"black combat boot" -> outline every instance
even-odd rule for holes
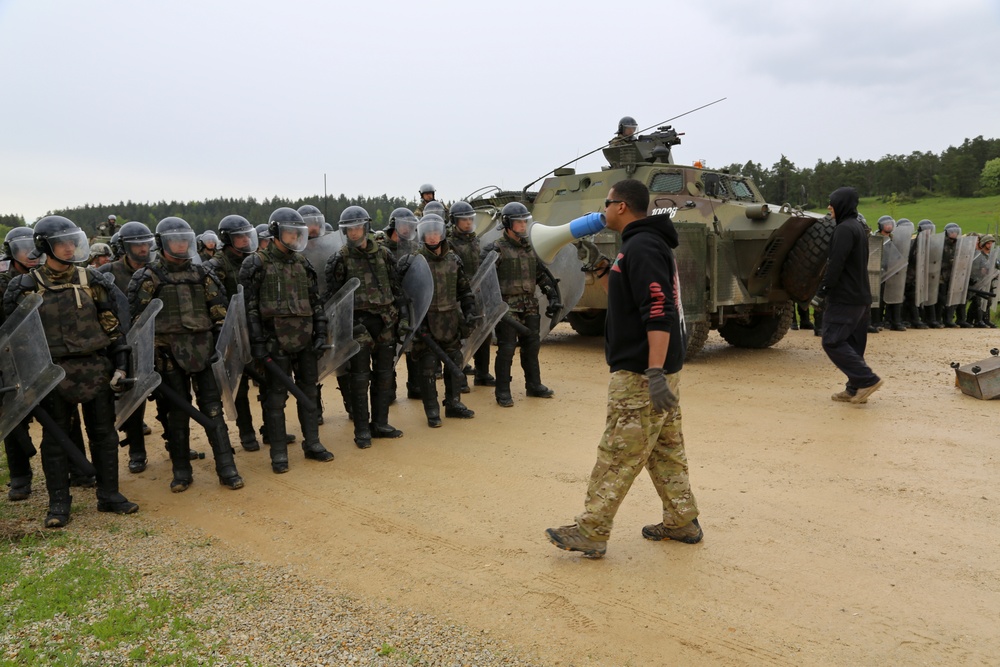
[[[473,356],[475,368],[474,383],[475,386],[485,386],[492,387],[496,385],[495,378],[489,373],[490,349],[491,342],[488,337],[485,342],[476,350]]]
[[[421,356],[418,362],[420,374],[420,382],[421,396],[426,419],[429,427],[434,428],[441,427],[442,423],[438,401],[438,395],[436,382],[434,378],[434,365],[429,353]]]
[[[25,500],[30,497],[32,489],[32,476],[23,476],[21,477],[11,477],[8,483],[8,490],[7,497],[9,501],[13,502]]]
[[[521,355],[521,362],[522,368],[525,374],[525,381],[526,393],[528,397],[549,398],[554,397],[554,391],[542,384],[540,378],[540,369],[537,349],[531,350],[531,348],[522,348]]]
[[[67,489],[49,490],[49,508],[44,521],[45,528],[60,528],[66,526],[70,520],[70,511],[72,500],[68,487]]]
[[[348,416],[349,420],[353,421],[352,404],[350,396],[350,385],[349,374],[345,373],[336,377],[338,389],[341,395],[344,409]]]
[[[460,398],[461,394],[461,386],[465,379],[464,372],[461,376],[456,376],[449,372],[447,365],[445,368],[445,399],[444,404],[446,417],[451,418],[470,419],[474,417],[475,413],[461,402]],[[456,351],[448,354],[457,367],[461,363],[461,351]]]
[[[907,307],[909,314],[910,327],[916,329],[928,329],[929,325],[922,320],[921,313],[921,309],[917,306],[913,304],[907,304]]]
[[[944,328],[944,324],[938,319],[935,306],[934,305],[924,306],[922,313],[924,320],[928,327],[937,329]]]
[[[367,373],[352,371],[349,375],[350,389],[349,394],[352,406],[354,433],[354,441],[357,447],[363,449],[371,447],[371,440],[369,402],[369,386],[370,380]],[[363,350],[357,354],[363,354]]]
[[[228,429],[221,414],[212,417],[215,427],[208,432],[209,441],[213,454],[219,483],[233,490],[239,489],[244,486],[244,481],[238,473],[234,458],[235,451],[230,443]]]
[[[131,502],[119,492],[119,475],[118,444],[113,430],[103,433],[95,432],[92,448],[98,483],[96,494],[97,498],[97,511],[102,512],[110,512],[120,514],[131,514],[137,512],[140,507],[135,503]],[[109,399],[107,409],[112,410]]]
[[[334,455],[326,449],[320,441],[319,434],[319,410],[308,410],[304,405],[299,404],[296,408],[303,434],[302,449],[306,459],[324,462],[333,461]],[[317,396],[308,396],[316,401],[318,406],[318,391]],[[315,385],[318,390],[319,385]]]
[[[175,493],[179,493],[187,490],[193,482],[193,473],[190,455],[191,451],[186,438],[183,438],[183,443],[180,445],[175,445],[175,438],[172,434],[168,442],[170,449],[170,456],[173,478],[170,484],[170,490]]]
[[[29,454],[34,448],[29,435],[27,420],[13,427],[4,442],[4,446],[10,475],[8,495],[8,500],[14,502],[24,500],[30,496],[33,476]]]
[[[968,321],[966,305],[964,302],[954,307],[958,326],[962,328],[973,328],[974,325]]]
[[[388,423],[388,412],[391,399],[391,388],[388,386],[384,388],[376,388],[372,410],[371,436],[375,438],[384,438],[391,439],[403,437],[403,432]]]
[[[956,307],[952,306],[948,306],[943,309],[943,326],[946,328],[958,328],[959,324],[955,321]]]
[[[289,443],[281,437],[285,432],[285,414],[283,409],[275,407],[267,407],[264,414],[264,422],[266,426],[270,442],[270,456],[272,472],[279,474],[285,473],[289,470],[287,447]]]
[[[901,312],[902,308],[902,304],[891,304],[887,306],[887,313],[890,325],[890,330],[895,331],[906,331],[906,327],[903,325]]]

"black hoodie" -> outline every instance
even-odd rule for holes
[[[664,367],[668,374],[681,371],[686,344],[683,333],[683,312],[676,263],[672,249],[678,247],[678,235],[668,215],[656,215],[629,223],[622,234],[622,245],[610,271],[608,283],[608,308],[606,324],[606,359],[612,373],[621,369],[641,374],[647,369],[649,352],[647,330],[669,331],[670,340]]]
[[[869,230],[858,218],[857,207],[859,200],[857,191],[851,187],[840,187],[830,195],[830,203],[833,208],[836,223],[831,240],[829,252],[829,259],[824,279],[818,293],[832,303],[851,305],[870,305],[873,301],[868,276],[868,242]]]

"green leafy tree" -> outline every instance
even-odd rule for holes
[[[985,163],[980,176],[980,186],[984,195],[995,195],[1000,194],[1000,158],[994,158]]]

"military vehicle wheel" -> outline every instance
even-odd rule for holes
[[[790,302],[787,307],[775,314],[760,314],[752,315],[747,319],[729,319],[719,328],[719,332],[723,339],[730,344],[737,347],[759,349],[772,346],[782,339],[789,329],[792,321],[792,306]]]
[[[790,250],[782,267],[781,277],[782,285],[792,299],[799,302],[807,302],[814,296],[821,282],[828,258],[830,240],[836,223],[829,218],[817,221],[809,227]]]
[[[605,331],[606,310],[590,310],[571,312],[566,316],[566,319],[577,333],[584,336],[603,336]]]
[[[707,340],[711,327],[711,323],[707,321],[695,322],[688,327],[688,339],[685,357],[685,361],[690,360],[700,352]]]

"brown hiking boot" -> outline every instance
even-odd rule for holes
[[[879,381],[869,387],[859,388],[854,396],[850,401],[857,404],[866,403],[869,397],[883,385],[883,380],[880,379]]]
[[[671,540],[682,542],[688,544],[695,544],[701,541],[703,537],[703,532],[697,519],[682,527],[674,528],[666,527],[662,522],[658,524],[644,526],[642,530],[642,536],[646,539],[654,541]]]
[[[584,558],[601,559],[606,553],[606,542],[590,540],[583,535],[576,524],[546,530],[546,534],[550,542],[562,550],[581,552]]]
[[[854,395],[845,390],[832,395],[831,398],[833,401],[840,402],[852,402]]]

